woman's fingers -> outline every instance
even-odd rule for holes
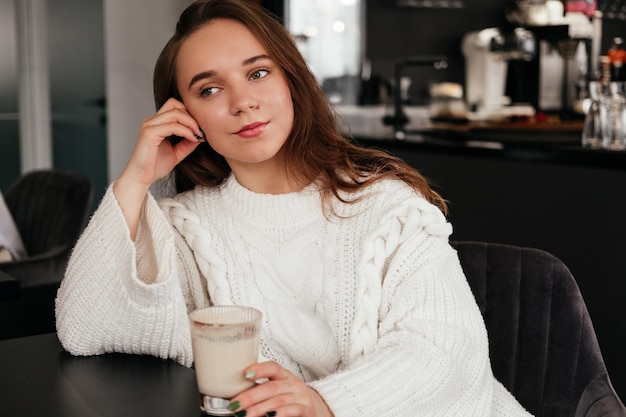
[[[176,144],[172,146],[175,156],[175,164],[177,164],[187,157],[190,153],[191,154],[202,141],[203,140],[197,140],[193,141],[187,140],[183,140]]]
[[[175,135],[192,141],[196,141],[205,137],[197,122],[185,111],[178,109],[174,109],[164,113],[158,113],[151,117],[145,119],[142,125],[142,131],[151,131],[157,134],[152,137],[157,137],[162,140],[170,136]]]
[[[271,412],[274,416],[305,417],[325,417],[332,416],[324,401],[315,390],[309,387],[301,380],[293,374],[274,362],[266,362],[253,365],[246,370],[246,378],[258,381],[265,381],[243,392],[233,399],[233,403],[237,406],[237,410],[245,410],[248,417],[265,416]]]
[[[191,135],[187,134],[176,134],[177,136],[184,137],[190,140],[197,140],[203,138],[204,135],[200,127],[196,121],[187,111],[183,103],[181,101],[171,98],[157,111],[155,115],[145,120],[144,123],[146,126],[157,125],[161,124],[165,121],[174,121],[182,126],[186,127],[191,131]]]
[[[285,380],[277,381],[270,380],[254,387],[237,396],[234,402],[238,407],[236,411],[245,410],[247,416],[264,416],[270,411],[281,412],[282,415],[294,416],[303,416],[303,410],[299,403],[297,394],[293,386],[290,386]],[[290,409],[290,414],[285,412]]]
[[[247,368],[246,373],[246,377],[250,377],[247,379],[252,379],[256,380],[263,379],[284,379],[295,376],[277,363],[273,361],[268,361],[266,362],[261,362],[254,364]]]
[[[183,103],[174,99],[170,99],[160,108],[158,112],[143,121],[135,149],[124,174],[130,179],[148,185],[166,175],[193,151],[203,139],[204,135],[197,122],[185,109]],[[166,139],[172,136],[183,138],[180,142],[174,143]]]
[[[163,140],[171,136],[177,136],[193,142],[198,142],[201,138],[199,139],[195,137],[196,134],[188,127],[181,124],[177,121],[173,121],[161,120],[161,123],[157,124],[151,124],[143,126],[141,136],[153,140],[158,144]]]

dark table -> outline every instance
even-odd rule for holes
[[[94,416],[121,417],[164,416],[171,417],[204,416],[200,411],[195,372],[170,360],[164,360],[149,356],[114,354],[86,357],[75,357],[64,351],[54,333],[36,336],[0,341],[0,414],[4,417],[24,416],[69,417],[89,417]]]
[[[19,283],[16,279],[11,276],[0,270],[0,301],[3,300],[14,299],[18,297],[20,287]]]

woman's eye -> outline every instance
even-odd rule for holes
[[[250,78],[254,80],[255,80],[263,78],[269,74],[269,71],[264,69],[260,69],[262,70],[257,70],[252,73]]]
[[[215,87],[206,87],[208,88],[204,88],[200,91],[200,95],[203,97],[207,97],[212,95],[218,92],[219,90],[219,88]]]

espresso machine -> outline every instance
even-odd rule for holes
[[[599,28],[597,26],[600,22],[580,12],[571,12],[564,10],[562,1],[546,0],[517,0],[515,6],[506,17],[512,25],[522,25],[533,34],[537,46],[535,55],[531,60],[511,62],[508,69],[506,93],[513,101],[529,103],[538,111],[546,113],[555,113],[564,118],[572,118],[581,112],[580,106],[586,85],[586,81],[592,77],[597,66],[593,58],[598,55]]]
[[[535,38],[531,32],[521,27],[516,27],[509,31],[498,28],[488,28],[468,33],[463,37],[462,50],[466,64],[466,101],[469,109],[479,119],[487,119],[498,117],[501,113],[503,108],[512,102],[506,95],[506,89],[508,66],[510,60],[530,60],[534,57],[536,50]]]

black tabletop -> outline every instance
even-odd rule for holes
[[[460,134],[456,135],[445,133],[429,133],[405,140],[398,140],[387,138],[358,136],[354,139],[359,143],[365,146],[384,149],[402,157],[405,152],[430,152],[444,154],[495,159],[514,162],[528,162],[552,165],[561,165],[613,170],[622,172],[626,170],[626,151],[593,150],[583,148],[579,145],[575,145],[551,142],[547,140],[543,142],[515,141],[511,137],[498,141],[492,136],[485,136],[480,133],[474,135]]]
[[[173,417],[202,416],[194,371],[169,360],[164,360],[149,356],[114,354],[85,357],[74,357],[63,350],[55,334],[36,336],[0,341],[0,414],[4,417],[24,416],[69,417],[89,417],[94,416],[121,417],[164,416]]]
[[[13,299],[18,297],[20,287],[19,283],[16,279],[11,276],[0,270],[0,301],[3,300]]]

